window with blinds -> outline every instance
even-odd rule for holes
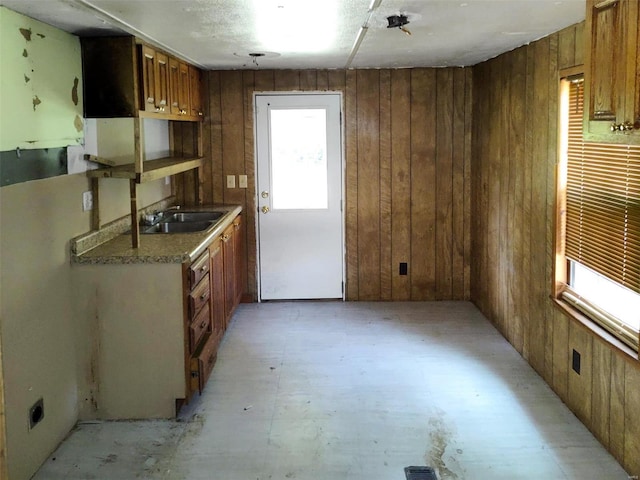
[[[564,103],[568,111],[564,117],[567,121],[566,132],[566,213],[564,239],[565,256],[568,261],[567,289],[563,294],[563,298],[631,346],[638,349],[638,326],[640,322],[640,146],[586,142],[582,138],[584,87],[581,79],[574,79],[569,83],[568,98]]]

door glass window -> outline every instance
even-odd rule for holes
[[[326,109],[271,109],[270,114],[271,178],[272,183],[271,198],[273,209],[328,209]]]

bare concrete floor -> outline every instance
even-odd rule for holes
[[[286,479],[309,480],[404,480],[404,466],[429,465],[436,469],[440,479],[544,479],[627,479],[625,472],[532,369],[472,305],[464,302],[404,303],[286,302],[240,305],[221,347],[216,366],[204,393],[183,411],[179,420],[81,423],[35,475],[36,480],[78,479],[251,480]]]

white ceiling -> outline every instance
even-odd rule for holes
[[[378,68],[448,66],[471,66],[585,19],[585,0],[382,0],[376,8],[376,0],[0,0],[1,5],[80,36],[114,32],[134,34],[206,69],[275,68],[280,69],[331,68]],[[410,36],[397,28],[389,29],[386,17],[397,14],[408,15]],[[364,37],[351,62],[349,57],[363,25]],[[250,52],[266,53],[258,62],[258,67],[251,62]]]

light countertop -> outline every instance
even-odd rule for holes
[[[209,244],[225,230],[242,211],[242,207],[237,205],[227,206],[213,205],[215,206],[191,207],[185,207],[183,211],[202,211],[213,210],[226,212],[224,216],[209,229],[201,232],[187,233],[153,234],[141,234],[139,248],[131,248],[131,233],[120,234],[84,252],[77,254],[72,254],[72,262],[76,264],[118,264],[181,263],[194,260]]]

